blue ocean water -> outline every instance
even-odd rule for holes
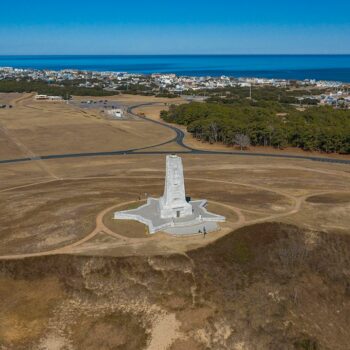
[[[179,75],[200,76],[219,76],[223,75],[237,77],[260,77],[273,78],[330,80],[350,82],[350,55],[136,55],[85,56],[0,56],[0,66],[8,66],[22,68],[47,69],[55,70],[68,69],[73,69],[138,73],[175,73]]]

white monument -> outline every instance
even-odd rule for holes
[[[166,157],[166,174],[164,194],[160,199],[160,214],[161,218],[178,218],[187,216],[192,215],[192,206],[186,200],[184,181],[182,161],[180,157],[173,155]]]
[[[164,231],[173,234],[190,234],[210,232],[218,229],[217,222],[225,222],[225,217],[208,212],[205,207],[208,201],[204,200],[187,201],[185,191],[184,179],[182,162],[181,158],[175,155],[169,155],[166,159],[166,174],[164,194],[161,198],[148,198],[146,204],[136,209],[118,212],[114,213],[114,219],[119,219],[136,220],[148,226],[150,234],[159,231]]]

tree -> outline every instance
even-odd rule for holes
[[[233,143],[239,146],[241,150],[248,148],[250,145],[250,138],[248,135],[240,133],[238,133],[234,135]]]
[[[272,135],[271,142],[272,146],[273,146],[279,149],[283,149],[287,144],[287,139],[284,131],[282,128],[279,128],[275,129]]]
[[[214,122],[211,122],[209,127],[210,129],[210,139],[213,140],[215,141],[213,142],[218,142],[218,131],[219,129],[217,123],[213,121]]]

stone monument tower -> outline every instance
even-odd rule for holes
[[[192,215],[192,205],[186,201],[183,170],[182,159],[175,155],[171,155],[166,157],[166,173],[164,195],[160,199],[159,203],[160,207],[160,214],[161,218],[177,218],[184,217]]]
[[[135,220],[147,225],[150,233],[152,234],[158,231],[163,231],[168,233],[177,235],[196,234],[206,232],[211,232],[219,229],[218,222],[225,222],[225,217],[208,212],[206,208],[207,200],[193,200],[189,202],[186,201],[184,180],[183,167],[181,158],[175,155],[168,155],[166,158],[166,173],[164,193],[162,197],[158,198],[147,197],[147,203],[135,209],[120,211],[114,213],[114,219],[123,220]]]

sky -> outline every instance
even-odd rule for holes
[[[15,1],[2,1],[0,9],[0,55],[89,54],[317,54],[350,54],[350,0],[325,1],[321,0],[239,0],[158,0],[154,1],[128,0],[97,0],[63,0],[57,1],[17,0]]]

